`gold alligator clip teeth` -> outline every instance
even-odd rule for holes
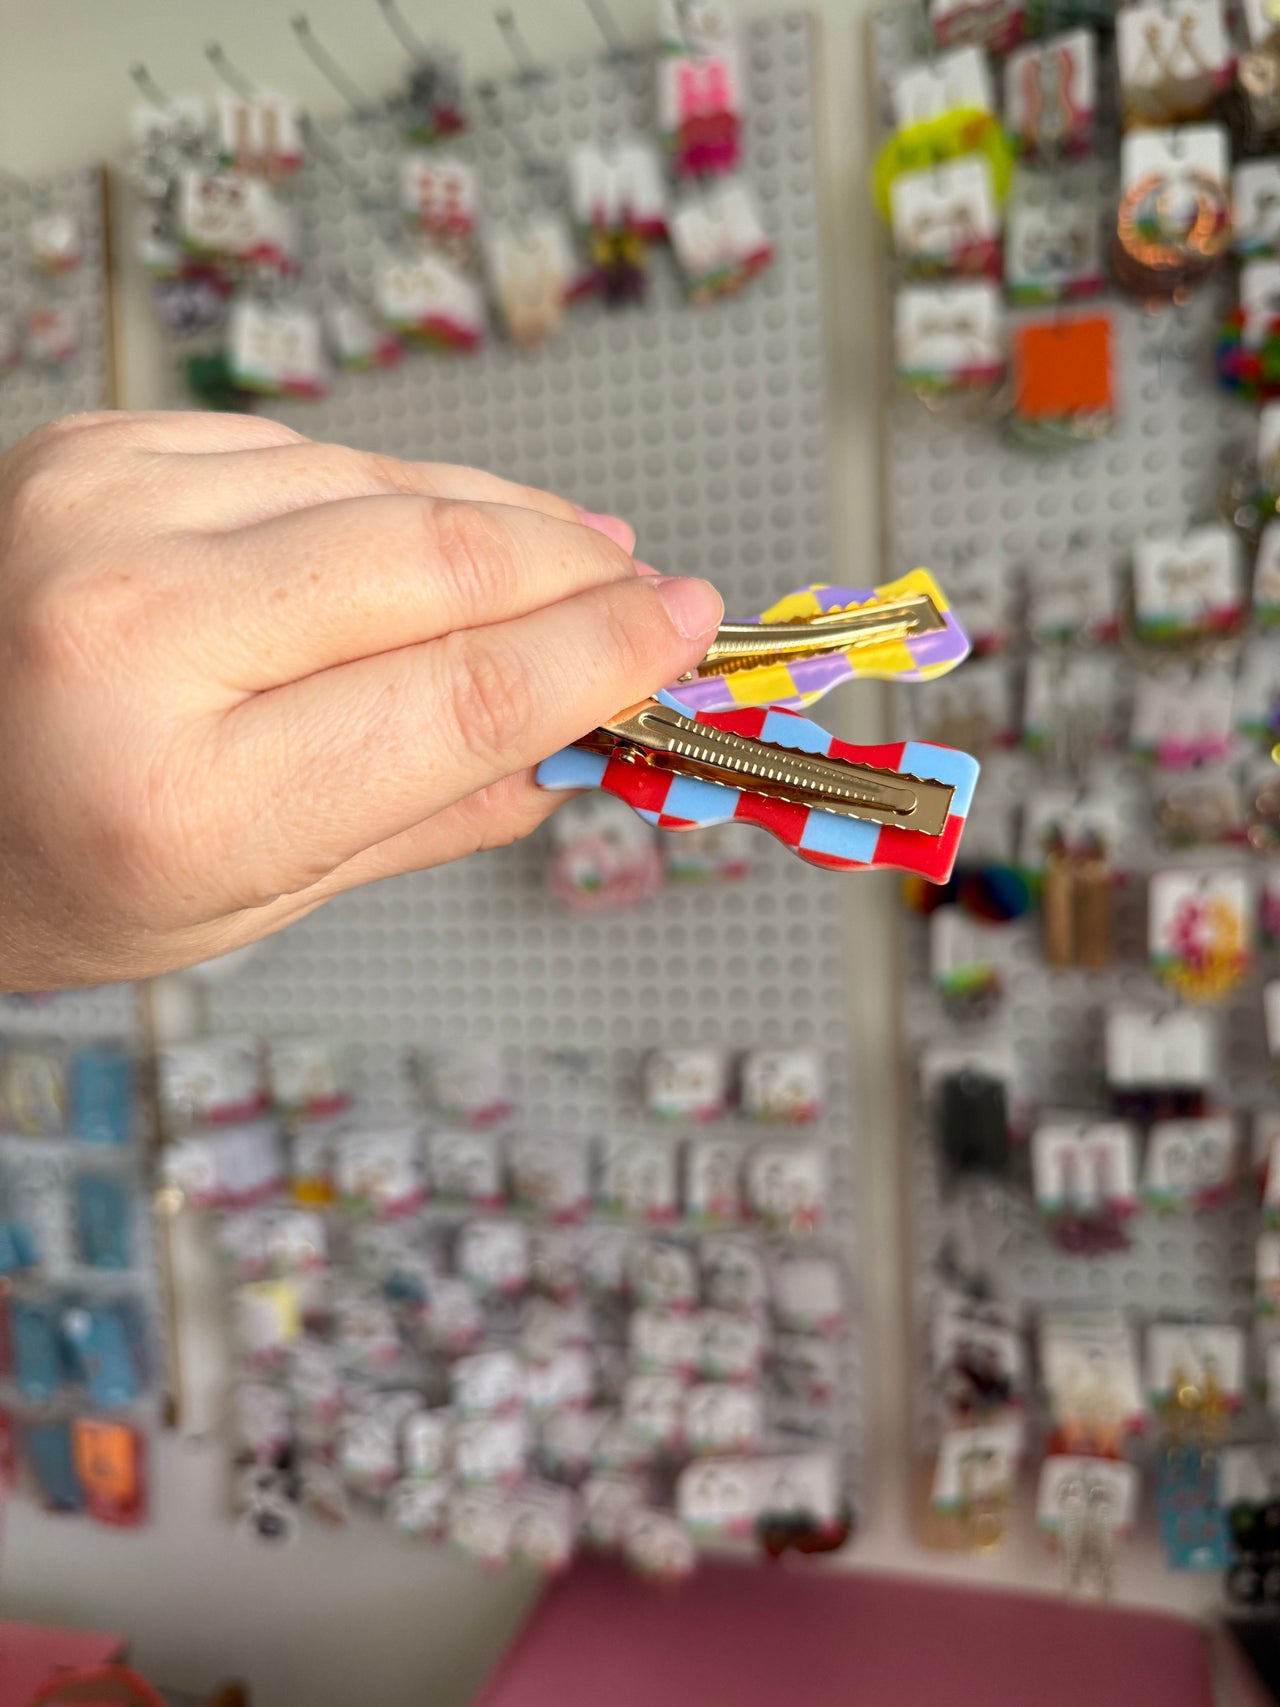
[[[851,761],[804,752],[724,731],[686,716],[651,698],[620,713],[576,744],[588,750],[757,794],[852,818],[914,830],[926,835],[941,836],[947,824],[955,791],[950,785]]]
[[[715,641],[693,674],[700,677],[720,676],[743,670],[918,636],[946,628],[944,615],[927,594],[916,595],[827,612],[803,619],[772,622],[725,622],[720,627]]]

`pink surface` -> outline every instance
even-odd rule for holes
[[[1042,1598],[819,1570],[704,1566],[691,1582],[670,1591],[644,1584],[611,1562],[585,1561],[549,1590],[475,1704],[479,1707],[638,1707],[934,1707],[1136,1707],[1212,1707],[1208,1645],[1201,1629],[1186,1620]]]
[[[60,1670],[98,1665],[123,1657],[126,1646],[125,1639],[115,1635],[4,1622],[0,1622],[0,1707],[28,1707],[31,1697]]]

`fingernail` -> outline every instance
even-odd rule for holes
[[[612,515],[589,511],[575,504],[575,508],[580,524],[606,537],[630,555],[634,547],[636,538],[634,529],[623,519]]]
[[[634,559],[634,566],[638,574],[645,576],[659,576],[659,571],[651,565],[643,562],[638,559]]]
[[[713,632],[718,628],[724,613],[723,601],[713,586],[698,578],[654,576],[653,582],[677,631],[686,639],[700,638]]]

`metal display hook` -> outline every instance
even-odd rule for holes
[[[236,68],[228,58],[220,43],[211,40],[205,47],[205,57],[215,72],[228,88],[242,100],[249,101],[256,99],[257,91],[252,81]]]
[[[300,46],[313,65],[346,103],[353,117],[363,122],[378,116],[379,110],[337,60],[318,40],[306,14],[298,12],[290,19],[291,26]]]
[[[513,11],[507,6],[494,11],[494,19],[516,64],[519,80],[523,82],[545,81],[549,75],[548,69],[536,60],[516,21]]]
[[[430,57],[430,47],[410,25],[394,0],[378,0],[379,9],[392,32],[412,62],[420,65]]]
[[[638,50],[627,42],[620,30],[615,17],[605,0],[585,0],[586,5],[605,44],[607,60],[618,62],[631,61],[637,57]]]
[[[139,61],[132,64],[129,68],[128,75],[146,101],[155,107],[166,110],[171,109],[175,106],[174,100],[157,83],[144,63]]]

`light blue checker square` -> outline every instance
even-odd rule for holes
[[[900,767],[904,772],[929,780],[936,780],[951,786],[955,789],[950,813],[955,816],[968,817],[980,768],[978,762],[966,753],[925,743],[906,742]]]
[[[538,784],[549,789],[599,787],[608,763],[607,756],[568,746],[539,763],[534,777]]]
[[[867,821],[853,819],[820,810],[811,810],[799,844],[800,849],[870,865],[874,857],[880,834],[880,825]]]
[[[733,816],[740,794],[740,790],[703,779],[677,775],[673,779],[663,807],[663,815],[705,824],[722,821]]]
[[[801,751],[828,756],[833,738],[830,733],[809,719],[770,710],[765,717],[759,738],[766,742]]]

